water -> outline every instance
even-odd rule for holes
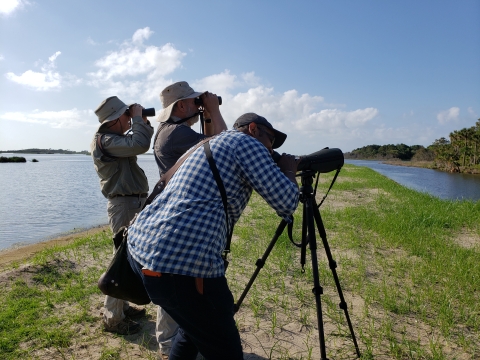
[[[86,155],[25,154],[28,163],[0,163],[0,250],[16,245],[23,245],[43,241],[76,230],[85,229],[108,223],[106,208],[107,201],[100,192],[99,179],[94,169],[91,157]],[[388,165],[375,161],[346,160],[346,163],[370,167],[403,185],[419,191],[425,191],[444,199],[459,199],[463,198],[480,200],[480,176],[456,174],[451,174],[427,169],[404,167]],[[151,190],[159,177],[157,168],[153,155],[140,155],[137,160],[148,177]],[[2,156],[14,156],[17,154],[2,154]],[[33,158],[38,159],[37,163],[30,162]]]
[[[480,175],[462,174],[455,174],[429,169],[391,165],[385,164],[379,161],[361,160],[345,160],[345,163],[350,164],[369,167],[402,185],[420,192],[426,192],[442,199],[458,200],[467,199],[476,201],[480,199]]]
[[[27,159],[27,163],[0,163],[0,250],[13,246],[35,243],[76,230],[87,229],[95,226],[108,224],[108,220],[106,207],[107,201],[100,192],[99,179],[94,169],[92,157],[85,155],[29,154],[2,154],[2,156],[22,156]],[[147,175],[150,190],[159,179],[157,166],[152,155],[142,155],[138,157],[140,165]],[[40,161],[35,163],[30,162],[34,158]]]

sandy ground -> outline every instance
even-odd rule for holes
[[[156,359],[158,355],[158,346],[155,336],[155,324],[157,307],[151,303],[146,306],[147,316],[139,321],[143,327],[140,333],[127,336],[120,336],[103,331],[102,321],[103,305],[104,296],[100,294],[92,296],[90,312],[93,316],[98,318],[97,322],[85,324],[78,324],[75,330],[78,334],[70,346],[62,349],[54,348],[44,348],[31,352],[32,358],[45,360],[70,358],[75,359],[105,359],[105,351],[112,350],[118,355],[113,355],[112,359]],[[279,320],[285,324],[275,330],[275,335],[268,329],[272,326],[267,322],[255,320],[248,307],[243,306],[236,315],[244,353],[244,359],[253,360],[265,360],[269,358],[278,358],[271,351],[289,352],[294,354],[298,352],[305,354],[305,347],[312,347],[312,358],[319,358],[317,330],[310,326],[304,326],[296,321],[286,321],[287,316],[279,314]],[[108,230],[108,225],[74,233],[47,241],[35,244],[0,251],[0,284],[20,278],[29,283],[33,283],[32,277],[37,271],[36,266],[27,261],[36,253],[46,248],[67,244],[79,237],[97,233],[104,230]],[[75,259],[63,259],[59,258],[57,266],[62,267],[63,261],[71,268],[90,266],[89,261],[78,265]],[[68,307],[73,305],[62,305],[63,309],[56,309],[65,312]],[[15,262],[19,263],[19,267],[11,267]],[[327,328],[331,331],[332,325],[327,324]],[[199,355],[196,360],[204,359]],[[243,282],[247,282],[248,278],[244,278]]]
[[[294,299],[279,298],[277,304],[271,307],[266,300],[267,307],[264,315],[258,318],[253,315],[251,306],[243,305],[235,316],[238,326],[244,350],[244,359],[254,360],[279,359],[319,359],[318,330],[315,325],[316,321],[316,313],[312,308],[313,304],[307,308]],[[58,359],[156,359],[158,347],[155,337],[156,306],[152,303],[146,306],[147,316],[139,321],[143,325],[140,333],[124,337],[102,331],[103,294],[93,295],[90,301],[90,314],[99,319],[91,323],[78,324],[75,330],[78,334],[68,348],[46,348],[35,350],[32,354],[33,358],[45,360]],[[40,243],[0,251],[0,284],[5,281],[21,278],[28,283],[37,270],[27,261],[37,252],[46,248],[67,244],[79,237],[94,234],[100,231],[108,231],[108,225],[70,234]],[[413,340],[423,339],[421,346],[428,349],[430,338],[440,339],[445,353],[453,358],[464,360],[473,360],[459,345],[442,338],[438,330],[413,318],[393,316],[392,320],[394,324],[393,335],[399,338],[407,336]],[[327,349],[332,350],[335,359],[356,359],[354,348],[347,329],[339,326],[326,315],[324,326]],[[359,338],[360,330],[367,325],[362,322],[364,305],[361,297],[344,290],[353,324],[362,352],[365,346]],[[368,203],[377,190],[372,190],[370,194],[360,196],[356,193],[344,193],[332,203],[341,208],[353,203]],[[467,248],[476,248],[480,240],[477,234],[464,231],[455,239],[458,244]],[[369,319],[379,324],[390,315],[380,308],[369,308]],[[93,265],[82,261],[82,264],[70,259],[58,259],[60,266],[63,260],[68,267],[81,267]],[[376,349],[375,360],[386,360],[391,358],[380,349]],[[272,288],[270,293],[261,292],[261,299],[273,299],[277,289]],[[247,284],[250,274],[237,274],[237,280],[242,284]],[[325,287],[325,293],[337,300],[336,289]],[[298,285],[286,277],[284,287],[294,289]],[[105,253],[100,260],[91,259],[92,262],[106,263],[111,255]],[[285,300],[291,301],[288,313],[282,312],[282,303]],[[356,255],[335,252],[334,257],[342,259]],[[23,263],[27,260],[26,264],[12,269],[11,265],[16,262]],[[242,267],[241,263],[235,264],[235,258],[232,254],[231,266]],[[328,311],[330,315],[343,317],[343,313]],[[323,253],[319,251],[320,261],[326,261]],[[66,305],[58,311],[68,311],[68,307],[74,305]],[[254,296],[252,291],[247,300],[252,301]],[[106,357],[109,350],[113,351],[114,355]],[[274,318],[277,325],[272,326]],[[333,193],[331,198],[337,198]]]

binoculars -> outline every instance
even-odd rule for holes
[[[202,97],[196,97],[194,100],[196,106],[204,106],[203,101],[201,98]],[[222,105],[222,98],[219,96],[217,96],[219,104],[220,105]]]
[[[155,108],[148,108],[146,109],[142,109],[142,117],[151,117],[155,116]],[[128,109],[124,112],[129,116],[130,116],[130,112],[128,111],[131,109]]]

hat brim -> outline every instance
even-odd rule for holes
[[[272,147],[274,149],[276,149],[282,146],[285,141],[287,137],[288,136],[284,133],[277,130],[273,128],[274,129],[272,129],[275,135],[275,139],[274,143]]]
[[[178,101],[191,98],[195,98],[200,96],[206,93],[206,91],[204,92],[195,92],[188,96],[176,100],[166,108],[162,109],[159,114],[157,118],[158,123],[159,122],[164,122],[168,120],[170,118],[173,108]]]

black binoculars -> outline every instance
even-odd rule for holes
[[[194,100],[195,105],[198,106],[204,106],[203,101],[201,98],[202,97],[196,97]],[[222,98],[219,96],[217,96],[219,104],[220,105],[222,105]]]
[[[151,117],[155,116],[155,108],[149,108],[145,109],[142,109],[142,117]],[[128,111],[131,109],[127,109],[125,112],[126,115],[130,116],[130,112]]]

